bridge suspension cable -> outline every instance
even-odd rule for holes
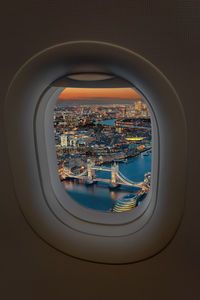
[[[72,173],[71,174],[66,171],[62,172],[69,177],[78,178],[87,174],[87,170],[85,170],[85,171],[77,175],[76,175]]]
[[[133,185],[137,185],[141,183],[137,182],[134,182],[130,180],[126,177],[119,171],[118,175],[117,173],[119,179],[126,184],[129,183],[127,184]]]
[[[90,168],[98,171],[104,171],[111,172],[111,169],[107,167],[103,167],[93,166]]]

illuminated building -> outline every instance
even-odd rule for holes
[[[113,212],[119,212],[117,213],[121,212],[128,211],[132,209],[136,206],[137,202],[137,196],[132,194],[128,195],[127,195],[123,197],[116,201],[116,203],[115,203],[113,208]]]
[[[122,131],[122,128],[120,127],[116,127],[116,133],[117,131],[120,135]]]
[[[63,147],[67,147],[68,145],[68,136],[66,134],[62,134],[64,135],[61,135],[61,146]]]
[[[140,113],[142,110],[142,101],[137,101],[135,104],[135,110],[139,111]]]

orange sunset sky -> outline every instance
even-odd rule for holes
[[[135,91],[131,88],[67,88],[58,96],[58,101],[65,101],[73,99],[88,99],[94,98],[96,99],[101,98],[117,99],[115,98],[126,99],[141,99],[140,95]]]

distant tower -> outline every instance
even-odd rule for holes
[[[68,136],[66,134],[62,134],[64,135],[61,135],[61,146],[63,147],[67,147],[68,145]]]
[[[141,113],[142,109],[142,101],[140,100],[136,102],[135,105],[135,110],[136,110]]]

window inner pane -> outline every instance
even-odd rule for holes
[[[57,159],[59,175],[67,194],[80,204],[92,209],[116,213],[127,211],[137,207],[145,198],[149,190],[151,182],[152,135],[150,114],[146,103],[136,91],[132,88],[65,88],[58,98],[54,112],[54,127]]]

